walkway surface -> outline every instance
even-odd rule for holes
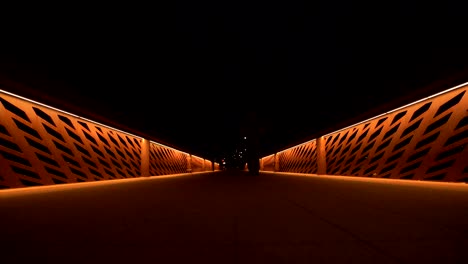
[[[251,176],[242,171],[224,171],[189,175],[162,176],[92,183],[84,183],[0,191],[1,259],[2,264],[19,263],[204,263],[228,264],[233,263],[379,263],[468,263],[468,184],[447,184],[347,177],[262,173],[258,176]]]

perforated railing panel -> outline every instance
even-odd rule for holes
[[[338,175],[348,175],[425,180],[466,181],[468,161],[467,145],[468,141],[468,97],[465,89],[458,89],[418,103],[345,130],[326,137],[327,173]]]
[[[0,156],[2,167],[1,180],[4,187],[40,185],[124,178],[134,177],[140,174],[140,162],[141,140],[113,130],[84,121],[74,116],[52,110],[46,107],[4,94],[0,94]]]
[[[178,173],[186,173],[188,168],[188,154],[182,153],[175,150],[164,147],[153,143],[150,146],[150,175],[164,175]]]
[[[150,143],[148,153],[142,153],[142,138],[35,102],[0,91],[0,188],[13,188],[30,186],[130,178],[142,176],[142,156],[149,155],[149,175],[164,175],[188,172],[188,154],[153,142]],[[194,164],[198,171],[211,170],[211,162],[199,158],[202,165]]]
[[[205,164],[204,159],[194,156],[192,156],[191,161],[192,171],[194,172],[198,172],[205,171]]]
[[[203,170],[205,171],[206,169],[211,167],[211,162],[210,161],[205,159],[204,162]]]
[[[306,173],[317,173],[317,164],[316,141],[310,141],[310,142],[303,144],[280,153],[278,158],[280,164],[279,171],[283,172]]]
[[[331,134],[322,137],[325,143],[325,156],[323,162],[326,166],[325,174],[334,175],[358,176],[403,179],[448,181],[455,182],[468,182],[468,93],[465,85],[425,99]],[[307,143],[299,145],[278,153],[279,171],[287,172],[310,173],[317,171],[317,151],[314,142],[318,140],[313,140]]]
[[[271,155],[264,157],[261,161],[261,168],[259,169],[266,171],[274,171],[275,169],[275,155]]]

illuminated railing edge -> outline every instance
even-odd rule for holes
[[[98,122],[78,115],[50,106],[43,103],[38,102],[15,94],[4,90],[0,89],[0,93],[4,93],[9,95],[29,102],[35,104],[39,105],[46,108],[72,116],[76,118],[81,119],[94,124],[105,127],[109,129],[135,137],[140,139],[144,139],[143,137],[135,135],[131,133],[115,128]],[[163,144],[157,143],[161,145]]]
[[[167,145],[161,143],[154,140],[150,140],[145,138],[117,128],[95,121],[57,108],[22,96],[13,93],[2,89],[0,89],[0,93],[2,93],[12,97],[17,98],[26,102],[46,108],[56,112],[64,114],[94,125],[100,126],[104,128],[124,134],[140,140],[142,141],[147,139],[150,144],[154,144],[167,149],[170,149],[187,156],[197,158],[208,162],[216,167],[219,166],[217,163],[205,158],[191,154],[186,152]]]
[[[313,142],[315,141],[322,140],[329,136],[336,134],[351,128],[358,126],[362,124],[367,123],[382,117],[417,104],[427,101],[436,97],[467,86],[468,86],[468,82],[463,83],[453,87],[445,90],[426,97],[391,110],[375,116],[356,123],[326,134],[318,137],[290,147],[284,149],[274,153],[272,153],[260,158],[260,161],[272,156],[276,157],[282,153],[295,149]]]
[[[50,109],[59,112],[72,116],[76,118],[81,119],[94,124],[105,127],[109,129],[123,133],[128,135],[134,137],[141,139],[145,139],[144,137],[133,134],[129,132],[118,129],[110,126],[78,115],[59,109],[30,99],[10,92],[0,89],[0,93],[4,93],[14,97],[20,98],[21,99]],[[205,158],[194,155],[178,149],[163,144],[159,142],[152,140],[150,140],[149,139],[150,143],[158,145],[162,147],[170,149],[195,157],[206,160]]]

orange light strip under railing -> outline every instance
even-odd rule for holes
[[[468,112],[466,106],[468,102],[467,82],[460,85],[377,116],[306,142],[275,153],[275,171],[306,173],[318,173],[319,169],[321,174],[374,177],[397,179],[431,180],[457,182],[468,182]]]
[[[178,150],[108,126],[5,91],[0,90],[0,188],[14,188],[30,186],[46,185],[130,178],[145,176],[177,174],[191,172],[191,161],[199,158]],[[203,166],[199,171],[210,170],[207,166]]]

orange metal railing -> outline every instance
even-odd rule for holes
[[[127,178],[219,170],[219,165],[210,161],[114,128],[32,101],[4,91],[0,91],[0,188],[14,188],[39,185],[47,185]]]
[[[265,171],[352,176],[376,177],[385,178],[421,180],[433,180],[455,182],[468,182],[468,85],[464,84],[448,90],[343,129],[265,157],[261,158],[261,169]]]

